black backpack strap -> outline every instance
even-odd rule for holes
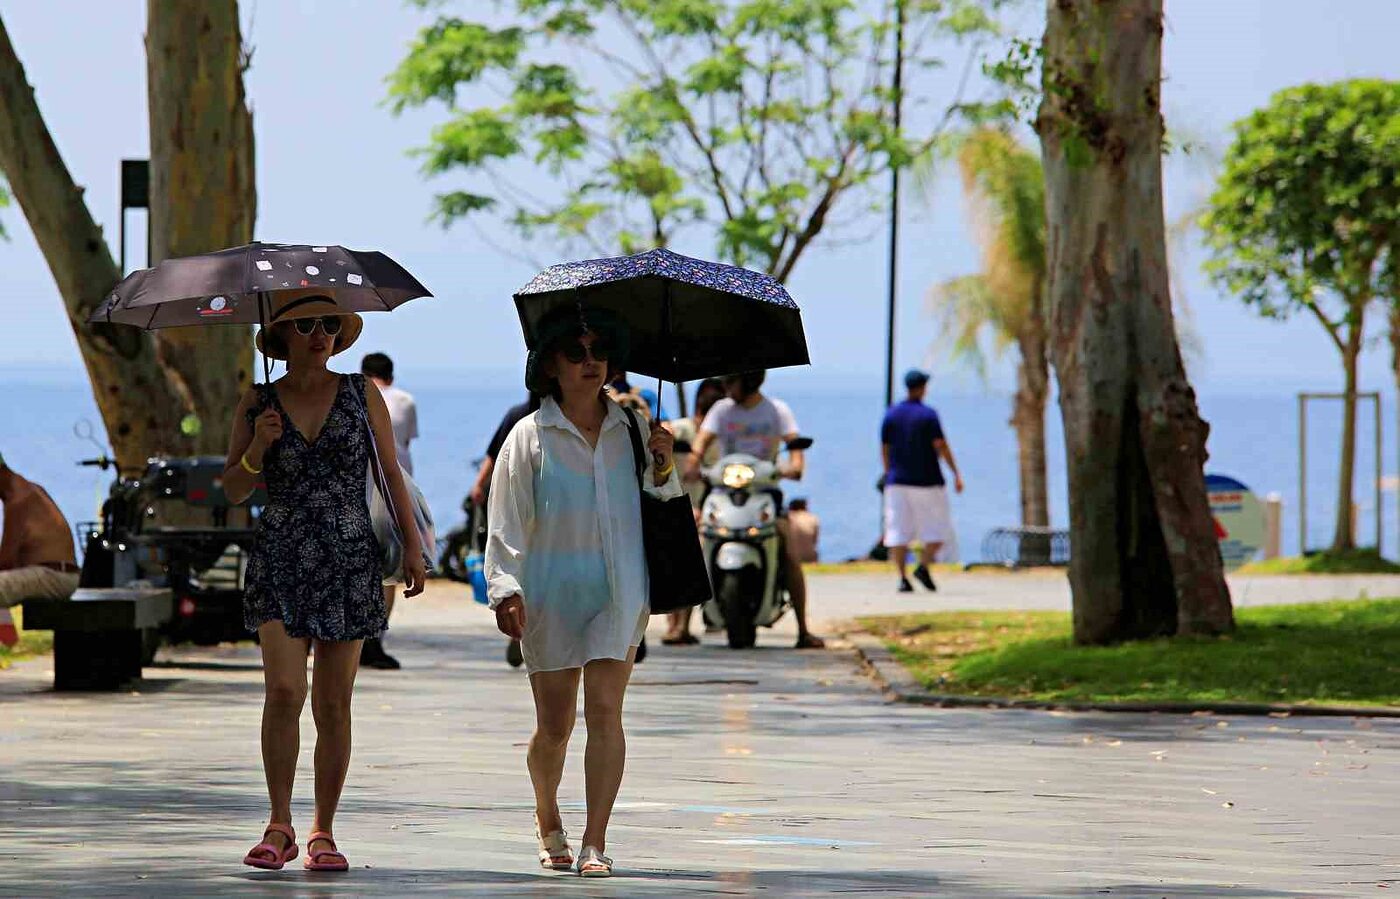
[[[624,407],[623,410],[628,419],[628,430],[633,450],[638,483],[640,488],[643,482],[646,465],[645,450],[640,435],[640,425],[634,411]]]

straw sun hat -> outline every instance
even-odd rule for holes
[[[283,361],[287,358],[285,345],[280,339],[264,340],[268,332],[279,322],[303,318],[317,318],[330,315],[338,315],[344,319],[340,333],[336,336],[332,355],[341,354],[357,341],[363,329],[363,319],[359,314],[342,312],[331,297],[312,289],[305,291],[289,291],[273,295],[271,300],[272,310],[269,326],[259,330],[255,340],[258,351],[268,358]]]

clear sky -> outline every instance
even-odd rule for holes
[[[246,88],[253,102],[258,152],[258,238],[384,249],[414,271],[438,296],[370,320],[362,345],[395,354],[405,379],[517,369],[522,351],[509,295],[533,274],[530,264],[500,252],[472,226],[445,231],[426,221],[435,185],[423,181],[409,152],[444,115],[436,108],[395,117],[385,108],[383,80],[428,15],[395,0],[244,0],[242,14],[255,54]],[[1266,102],[1272,91],[1297,83],[1363,76],[1400,77],[1394,37],[1400,34],[1400,1],[1373,0],[1167,0],[1164,103],[1169,127],[1207,149],[1168,164],[1168,215],[1178,219],[1206,197],[1231,122]],[[113,244],[116,240],[118,159],[147,155],[143,0],[0,0],[0,10],[59,146]],[[1260,320],[1209,286],[1199,274],[1200,255],[1188,242],[1178,260],[1200,350],[1190,363],[1198,390],[1217,393],[1336,388],[1341,384],[1336,354],[1317,325],[1301,317],[1283,324]],[[802,306],[818,378],[879,385],[883,368],[886,235],[874,219],[850,241],[821,247],[804,258],[789,286]],[[930,350],[934,336],[923,304],[928,285],[972,270],[976,263],[954,177],[944,175],[927,195],[909,202],[903,226],[898,365],[930,364],[952,376]],[[11,239],[0,245],[0,270],[5,271],[0,367],[56,364],[79,373],[80,362],[50,275],[17,207],[3,213]],[[1382,331],[1375,326],[1363,373],[1363,387],[1389,389],[1393,383]],[[1016,23],[1026,33],[1039,31],[1041,4],[1030,1]],[[552,261],[562,253],[537,244],[531,254]],[[948,86],[934,79],[922,85],[935,97]],[[1010,386],[1005,369],[993,373],[993,387]],[[705,244],[693,242],[678,249],[704,255]],[[479,1],[457,0],[464,15]],[[137,213],[131,223],[139,235],[145,225]]]

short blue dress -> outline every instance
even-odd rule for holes
[[[343,375],[324,427],[313,443],[300,433],[280,403],[273,385],[255,385],[259,400],[248,413],[250,422],[270,406],[282,414],[284,434],[265,454],[263,472],[270,500],[260,516],[245,578],[244,623],[251,632],[269,620],[281,620],[289,636],[327,641],[341,641],[379,637],[387,627],[387,612],[381,585],[380,548],[373,532],[366,495],[370,437],[361,412],[365,388],[363,375]]]

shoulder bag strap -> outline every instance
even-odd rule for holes
[[[632,446],[639,489],[642,488],[646,465],[645,452],[640,436],[640,427],[634,410],[623,408],[628,420],[627,428]]]
[[[388,508],[394,532],[402,539],[402,535],[392,494],[387,481],[378,452],[377,443],[369,417],[363,376],[349,375],[355,395],[358,401],[357,406],[364,426],[369,448],[370,464],[375,483]]]

